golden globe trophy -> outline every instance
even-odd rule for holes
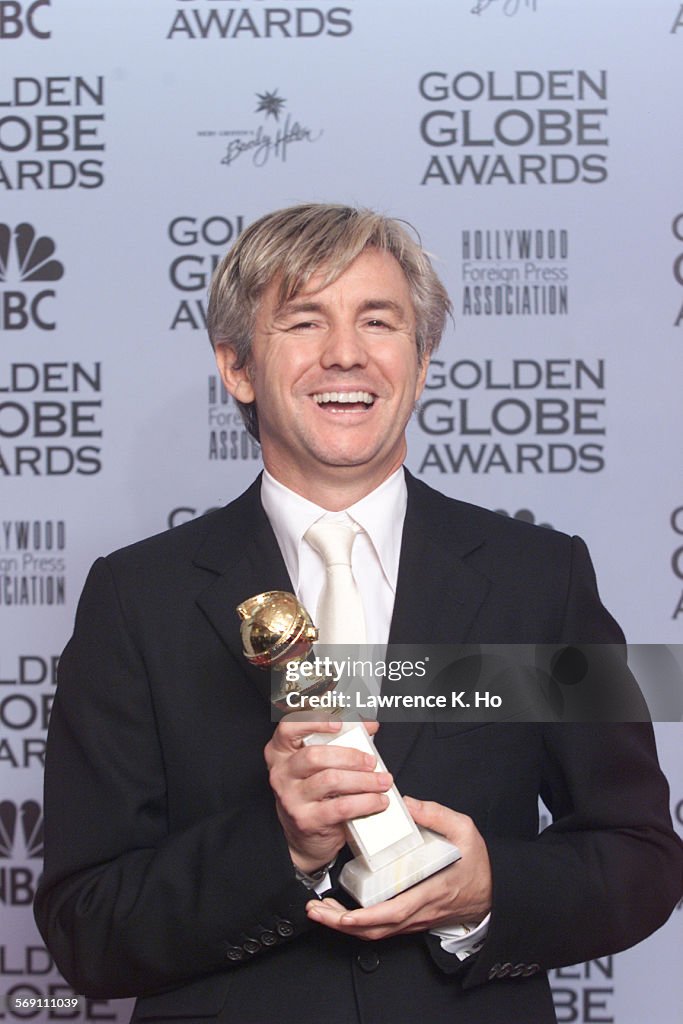
[[[371,906],[394,896],[459,859],[461,855],[458,848],[437,834],[414,823],[397,789],[394,785],[388,793],[389,805],[383,811],[346,822],[347,840],[356,858],[344,866],[339,879],[341,886],[363,906]],[[334,689],[335,682],[327,676],[313,673],[286,672],[288,666],[301,665],[307,658],[318,638],[318,632],[307,611],[292,592],[268,591],[245,600],[235,609],[241,620],[241,635],[244,655],[251,664],[274,672],[271,701],[281,712],[291,709],[290,694],[297,693],[297,707],[306,707],[306,699],[317,698]],[[346,719],[343,705],[336,705],[331,717],[342,718],[342,732],[334,734],[313,733],[304,739],[305,745],[328,744],[359,749],[377,758],[375,771],[387,771],[362,722]]]

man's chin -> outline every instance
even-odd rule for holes
[[[336,470],[340,472],[346,471],[346,476],[352,475],[355,471],[360,476],[364,476],[384,473],[389,466],[391,471],[403,462],[405,455],[405,450],[386,452],[376,447],[367,448],[359,451],[357,447],[352,448],[334,447],[321,450],[316,453],[316,461],[321,470]],[[313,465],[310,470],[315,471]]]

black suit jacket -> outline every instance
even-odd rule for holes
[[[139,996],[135,1020],[230,1021],[234,1024],[451,1022],[534,1024],[555,1020],[544,970],[615,952],[638,941],[665,920],[681,890],[681,856],[668,813],[668,797],[648,725],[455,724],[382,725],[377,744],[401,791],[471,814],[489,846],[494,882],[493,911],[487,940],[479,953],[462,964],[425,934],[364,944],[310,923],[303,910],[311,893],[295,879],[261,754],[271,732],[268,674],[250,667],[241,654],[236,604],[264,589],[292,589],[274,536],[261,506],[258,481],[229,507],[101,559],[92,568],[78,610],[74,635],[62,657],[49,737],[46,782],[46,865],[36,904],[38,924],[64,976],[80,991],[99,997]],[[408,500],[391,642],[619,643],[621,631],[600,603],[584,543],[454,501],[409,478]],[[537,836],[539,792],[554,816],[554,825]]]

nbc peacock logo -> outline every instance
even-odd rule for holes
[[[39,286],[59,281],[64,275],[64,264],[55,257],[56,247],[54,240],[46,235],[40,235],[30,223],[20,223],[14,228],[5,223],[0,223],[0,331],[17,331],[32,327],[47,331],[55,330],[56,323],[48,308],[56,297],[55,289]]]
[[[0,804],[0,859],[26,859],[41,858],[43,854],[43,814],[39,803],[34,800],[25,800],[19,805],[9,800],[2,800]]]
[[[550,529],[554,527],[548,522],[537,521],[534,512],[526,508],[522,508],[513,513],[511,513],[504,509],[494,509],[499,514],[520,521]]]
[[[0,904],[12,907],[29,907],[33,901],[43,865],[30,863],[43,857],[43,815],[41,805],[35,800],[27,799],[18,804],[10,800],[0,801]]]

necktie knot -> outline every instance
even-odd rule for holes
[[[337,521],[330,521],[320,520],[312,525],[305,534],[305,538],[313,548],[322,558],[327,568],[337,565],[351,566],[351,559],[353,544],[359,531],[357,525],[349,518],[348,523]]]

